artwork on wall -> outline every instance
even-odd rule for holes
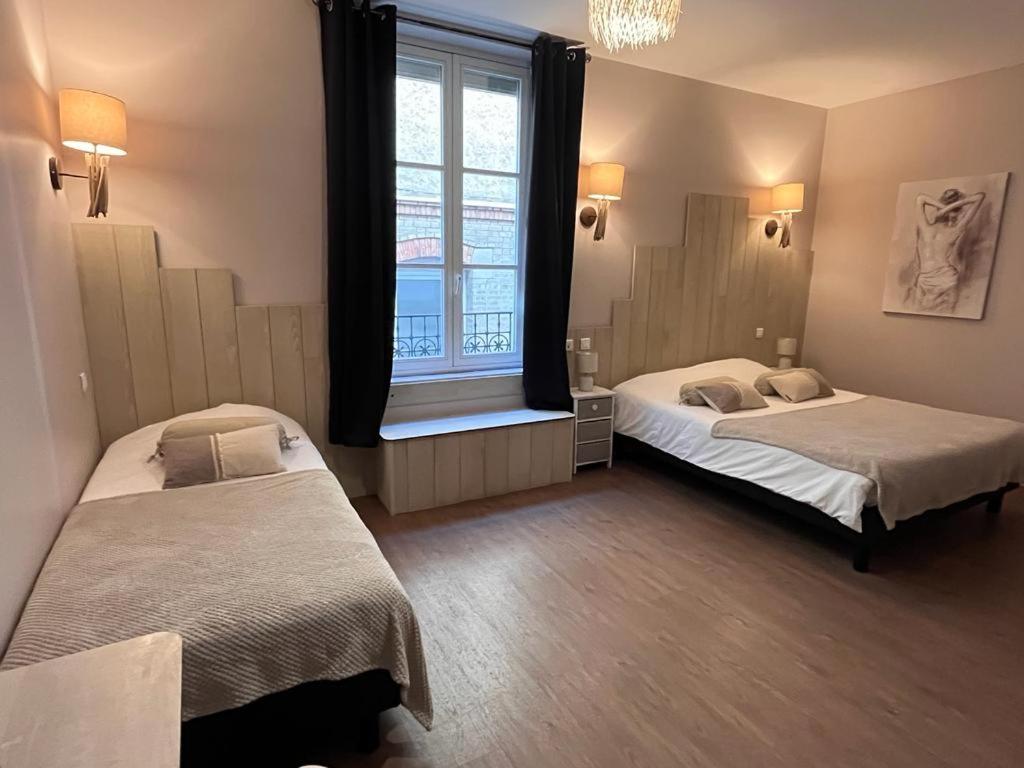
[[[997,246],[1009,173],[985,175],[905,183],[900,186],[883,303],[884,312],[932,315],[965,319],[982,319]]]

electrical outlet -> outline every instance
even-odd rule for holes
[[[755,329],[755,339],[763,339],[765,330],[762,326]]]
[[[570,352],[574,351],[574,340],[570,338],[571,339],[566,339],[566,347],[565,345],[566,352]]]

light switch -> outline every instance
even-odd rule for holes
[[[571,339],[566,339],[566,347],[565,345],[566,352],[572,352],[574,349],[574,340],[570,338]]]
[[[755,338],[758,339],[762,339],[764,336],[764,329],[763,327],[759,327],[755,329]]]
[[[588,337],[584,337],[580,339],[580,351],[582,352],[591,351],[591,339]]]
[[[83,393],[87,393],[89,388],[89,383],[88,376],[86,372],[80,372],[79,375],[81,389]]]

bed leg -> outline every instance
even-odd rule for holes
[[[1003,501],[1005,496],[1005,492],[1000,492],[991,497],[990,497],[986,505],[986,511],[990,514],[998,514],[1002,511]]]
[[[359,722],[356,738],[355,750],[360,754],[370,754],[378,750],[380,742],[380,716],[377,712],[364,718]]]
[[[870,569],[871,548],[869,543],[861,543],[857,545],[852,561],[854,570],[860,573],[868,573]]]

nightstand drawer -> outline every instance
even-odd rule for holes
[[[578,406],[578,420],[582,421],[591,419],[606,418],[610,417],[612,413],[613,398],[609,397],[595,398],[582,400]]]
[[[577,424],[577,428],[576,439],[577,443],[583,443],[610,439],[611,435],[611,419],[603,419],[605,420],[581,422]]]
[[[576,458],[577,464],[591,462],[606,461],[609,459],[611,450],[611,443],[609,439],[601,442],[588,443],[577,445],[576,450]]]

